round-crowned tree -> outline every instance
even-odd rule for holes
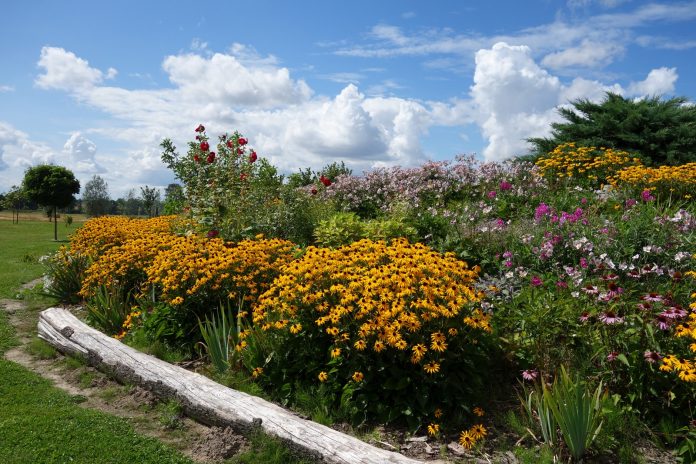
[[[75,199],[74,195],[80,192],[80,184],[71,171],[61,166],[49,165],[39,165],[26,170],[23,182],[23,188],[27,198],[43,206],[47,206],[53,208],[54,223],[54,240],[57,240],[57,228],[56,213],[58,208],[63,208],[69,206]]]

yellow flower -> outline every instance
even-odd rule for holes
[[[442,409],[438,408],[436,410],[435,408],[434,414],[435,418],[441,418],[443,415]]]
[[[432,361],[427,363],[423,366],[423,367],[425,371],[429,374],[434,374],[440,371],[440,364],[436,362]]]
[[[352,376],[352,380],[359,383],[363,381],[364,377],[363,373],[359,371],[355,371],[353,375]]]
[[[427,426],[427,429],[428,435],[435,437],[439,434],[440,428],[439,424],[435,423],[432,423]]]
[[[367,346],[365,340],[361,339],[359,339],[354,343],[354,347],[359,351],[361,351],[365,350],[366,346]]]
[[[378,341],[375,342],[373,346],[374,351],[378,353],[384,350],[385,348],[385,344],[378,340]]]
[[[332,358],[336,358],[340,356],[341,354],[341,348],[336,347],[331,350],[331,356]]]
[[[474,439],[475,440],[479,440],[483,438],[487,435],[487,431],[485,427],[481,424],[476,424],[470,428],[468,432]]]
[[[328,374],[325,372],[323,371],[318,374],[318,378],[320,382],[325,382],[328,378]]]
[[[459,441],[460,445],[464,447],[466,450],[470,449],[475,445],[476,441],[476,439],[470,435],[471,434],[467,431],[462,431],[459,437]]]
[[[295,324],[294,324],[290,327],[290,331],[292,334],[296,334],[300,332],[302,329],[302,324],[298,323]]]
[[[485,415],[485,413],[483,409],[479,407],[475,407],[473,410],[473,412],[476,416],[481,417]]]
[[[261,367],[255,367],[252,372],[252,376],[253,378],[257,378],[262,375],[263,371],[263,368]]]

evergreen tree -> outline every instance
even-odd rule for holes
[[[550,138],[533,138],[528,140],[533,146],[532,155],[535,159],[552,151],[556,146],[573,141],[578,145],[612,148],[623,150],[641,157],[646,165],[677,165],[696,161],[696,106],[689,103],[685,97],[677,97],[664,100],[657,96],[640,100],[632,100],[613,93],[607,93],[601,104],[582,99],[572,102],[572,107],[558,109],[565,122],[552,123],[552,133]]]

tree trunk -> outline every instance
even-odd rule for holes
[[[57,235],[57,208],[55,205],[53,208],[53,212],[54,232],[54,241],[56,241],[58,240]]]
[[[229,426],[244,430],[251,430],[259,426],[265,432],[281,439],[291,447],[322,462],[337,464],[414,464],[420,462],[397,453],[380,449],[330,428],[299,417],[277,405],[256,397],[225,387],[199,374],[191,372],[140,352],[84,324],[63,308],[50,308],[39,314],[38,335],[63,353],[83,358],[89,364],[111,375],[120,381],[138,384],[158,395],[178,400],[188,415],[210,425]]]

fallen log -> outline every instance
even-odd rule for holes
[[[38,325],[38,336],[65,354],[82,358],[89,364],[122,382],[138,384],[160,397],[173,398],[180,402],[186,414],[206,424],[220,426],[230,426],[247,431],[259,427],[265,432],[282,440],[290,446],[322,462],[340,464],[357,463],[361,464],[410,463],[420,462],[397,453],[380,449],[330,428],[299,417],[279,406],[254,396],[228,388],[202,376],[138,351],[84,324],[67,310],[60,308],[48,308],[40,314]]]

